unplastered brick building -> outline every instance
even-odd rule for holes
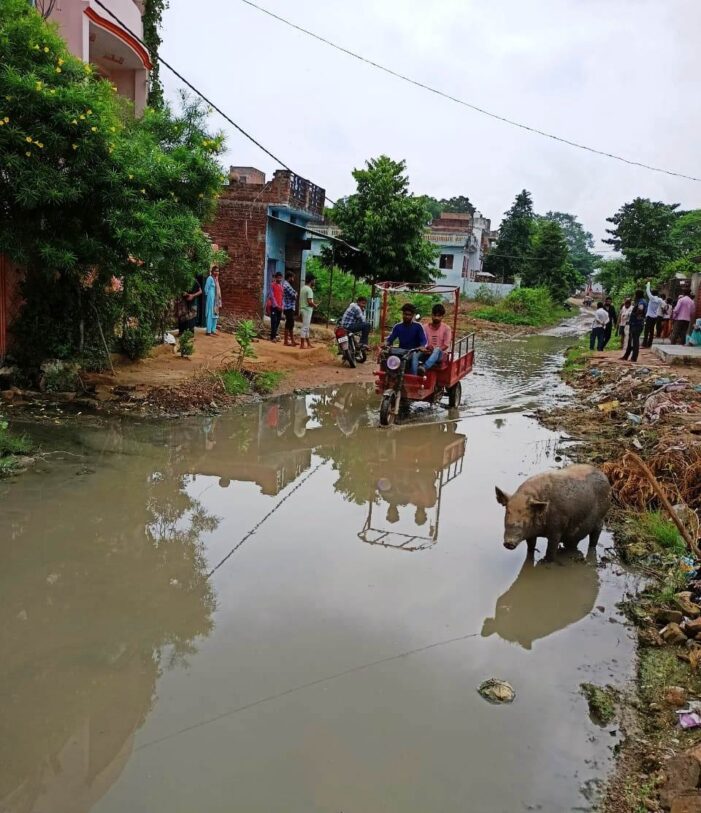
[[[251,167],[231,167],[228,184],[220,195],[216,217],[206,229],[214,243],[227,252],[229,260],[221,269],[222,315],[236,319],[262,316],[270,279],[278,271],[295,273],[297,289],[304,276],[305,259],[311,246],[306,228],[310,221],[319,219],[323,214],[325,190],[287,170],[278,170],[268,182],[261,171]]]

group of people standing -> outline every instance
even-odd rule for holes
[[[610,297],[603,302],[598,302],[590,337],[590,350],[604,350],[611,338],[614,324],[621,339],[621,345],[624,350],[623,360],[637,361],[641,344],[645,348],[651,348],[655,337],[669,340],[673,344],[685,344],[695,310],[695,303],[691,294],[682,293],[678,297],[676,303],[669,297],[661,296],[648,281],[645,292],[641,289],[636,291],[634,297],[626,297],[617,318],[615,308]]]
[[[284,346],[297,346],[294,335],[295,313],[298,294],[294,286],[296,277],[293,271],[288,271],[285,275],[284,282],[282,272],[276,272],[273,277],[266,305],[266,312],[270,317],[271,328],[270,341],[279,342],[278,331],[284,315]],[[299,345],[301,349],[311,348],[310,335],[310,328],[313,312],[317,305],[314,299],[314,290],[316,279],[312,274],[308,274],[299,293],[299,308],[302,321]]]
[[[186,331],[194,332],[196,326],[206,327],[206,336],[214,336],[217,330],[219,314],[222,303],[222,297],[219,279],[219,269],[214,265],[205,280],[200,274],[196,279],[191,289],[182,293],[181,297],[177,304],[176,311],[179,335],[181,335]]]

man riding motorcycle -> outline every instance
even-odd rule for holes
[[[365,312],[367,305],[367,297],[363,296],[359,296],[356,301],[351,303],[342,316],[339,325],[350,333],[361,333],[361,344],[365,349],[369,349],[369,336],[372,326],[365,318]]]
[[[423,326],[418,322],[415,321],[416,308],[412,303],[405,303],[401,309],[402,315],[402,321],[394,326],[386,341],[386,347],[391,347],[395,341],[398,341],[400,349],[405,350],[411,350],[426,349],[427,341]],[[416,354],[411,362],[413,367]]]

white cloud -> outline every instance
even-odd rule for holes
[[[668,177],[601,158],[510,127],[395,79],[288,28],[236,0],[172,0],[165,19],[163,55],[233,117],[288,164],[336,197],[353,191],[350,170],[382,152],[407,161],[413,189],[440,197],[465,194],[497,224],[518,190],[531,190],[537,210],[559,209],[576,213],[597,238],[604,236],[605,218],[636,194],[698,208],[701,184]],[[701,122],[697,87],[701,58],[696,39],[701,26],[701,4],[694,0],[495,0],[433,0],[359,0],[355,2],[260,0],[267,8],[377,61],[490,110],[565,137],[636,160],[701,176],[697,145]],[[274,170],[274,163],[226,124],[229,144],[228,162]],[[170,92],[178,85],[167,77]]]

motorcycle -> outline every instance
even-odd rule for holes
[[[342,327],[338,326],[335,330],[335,335],[339,352],[342,357],[343,361],[348,363],[349,367],[356,368],[357,363],[364,363],[367,358],[367,352],[361,343],[360,338],[360,334],[354,334]]]
[[[408,412],[409,405],[407,399],[402,396],[404,389],[404,380],[407,364],[414,351],[394,347],[383,349],[379,357],[380,369],[384,374],[384,388],[380,408],[380,425],[385,426],[392,425],[401,413]]]

